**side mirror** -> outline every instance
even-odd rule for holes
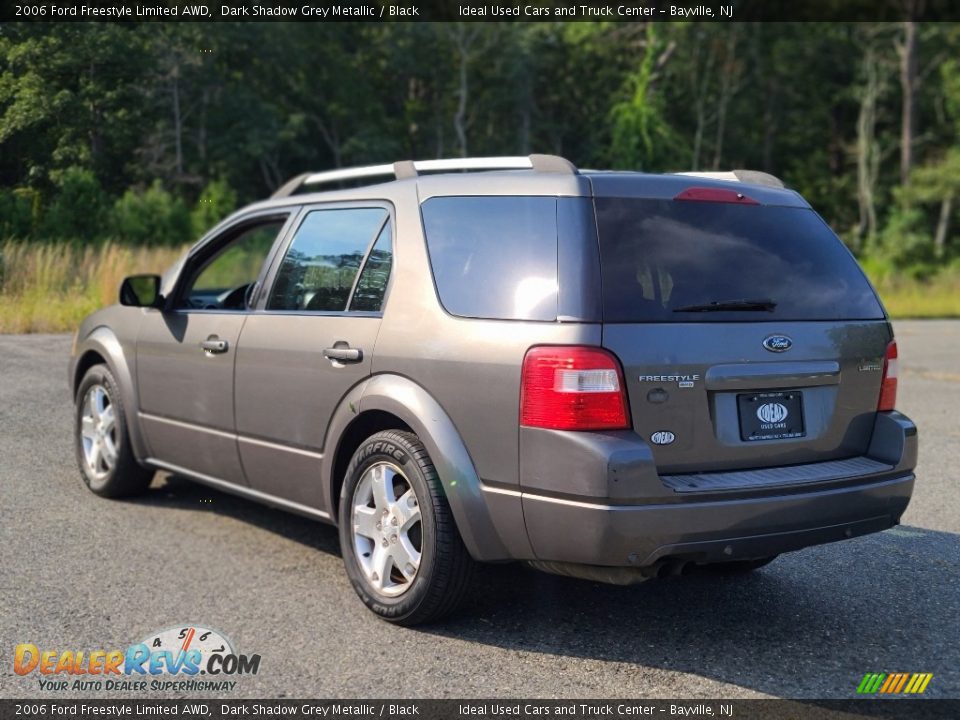
[[[159,306],[162,300],[160,293],[161,276],[157,275],[134,275],[124,279],[120,288],[119,299],[121,304],[125,306],[154,308]]]

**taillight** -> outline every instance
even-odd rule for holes
[[[883,373],[877,411],[890,411],[894,410],[896,401],[898,379],[898,351],[895,339],[888,344],[884,360]]]
[[[624,384],[618,360],[610,353],[599,348],[575,346],[540,346],[529,349],[524,359],[521,382],[521,424],[530,427],[566,430],[597,430],[629,428]]]

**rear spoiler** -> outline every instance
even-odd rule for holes
[[[717,180],[740,182],[777,188],[782,190],[786,187],[782,180],[773,175],[760,171],[741,169],[736,169],[731,171],[703,172],[692,171],[676,173],[675,174],[679,175]]]

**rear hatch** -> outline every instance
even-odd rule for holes
[[[634,430],[651,443],[660,473],[705,472],[809,463],[863,455],[869,446],[881,383],[884,355],[892,336],[882,306],[854,259],[822,219],[793,192],[717,183],[702,186],[687,179],[685,187],[671,189],[668,197],[623,197],[627,193],[605,194],[594,184],[603,284],[603,344],[622,361]],[[609,183],[610,188],[623,190],[623,183]]]

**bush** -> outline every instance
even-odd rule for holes
[[[929,276],[937,270],[939,264],[934,256],[932,238],[928,230],[924,213],[916,207],[895,206],[891,211],[885,226],[880,234],[880,242],[876,254],[876,260],[893,265],[915,279],[921,279]]]
[[[0,191],[0,238],[29,238],[32,234],[35,215],[38,214],[40,205],[39,195],[36,191],[25,188],[12,190],[4,189]]]
[[[89,241],[103,236],[107,202],[107,198],[93,172],[87,169],[71,166],[56,177],[57,190],[48,210],[39,221],[39,234],[45,238],[65,238]]]
[[[113,235],[127,243],[145,246],[164,245],[180,245],[192,239],[190,215],[183,201],[167,192],[158,179],[145,191],[141,192],[130,189],[115,203],[111,215],[111,224]]]
[[[198,239],[236,208],[237,196],[235,192],[225,180],[219,179],[208,184],[204,189],[199,198],[196,206],[191,214],[191,222],[194,238]]]

